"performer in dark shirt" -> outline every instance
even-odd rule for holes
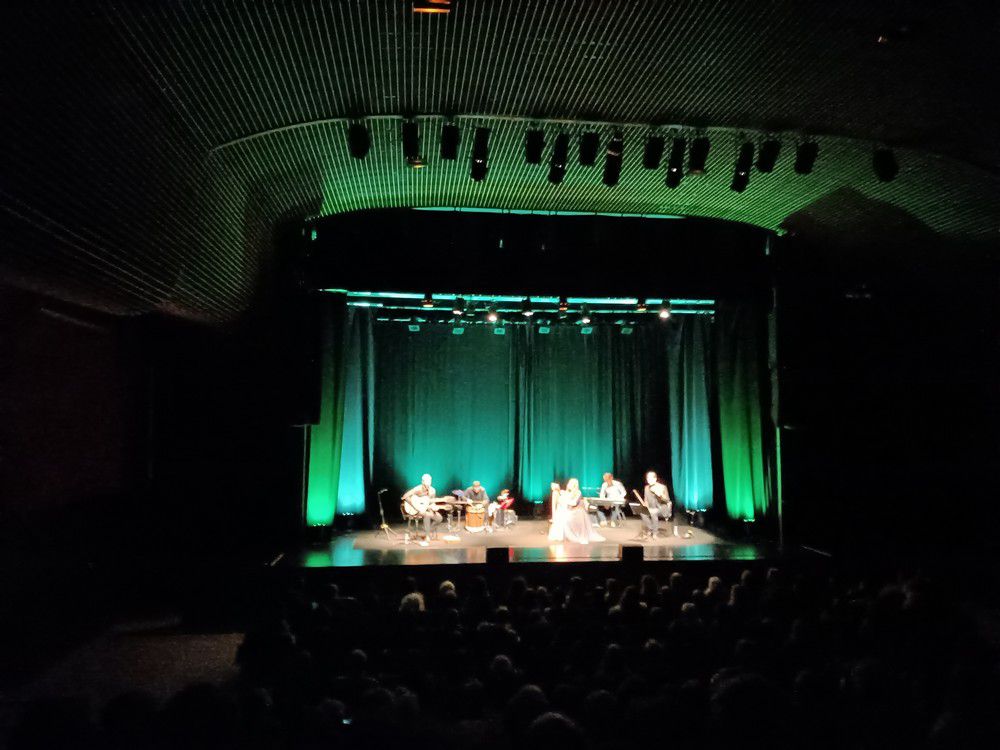
[[[672,504],[667,487],[659,481],[655,472],[649,471],[646,475],[646,484],[643,494],[643,504],[649,509],[649,517],[643,516],[644,521],[652,538],[658,538],[658,522],[659,518],[669,519],[672,514]]]

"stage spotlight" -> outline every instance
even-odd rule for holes
[[[669,302],[665,301],[660,307],[658,313],[658,317],[662,320],[670,319],[671,313]]]
[[[585,326],[590,324],[592,320],[589,308],[586,306],[582,306],[580,318],[580,323]]]
[[[681,137],[675,137],[672,142],[671,151],[668,163],[667,173],[665,182],[668,188],[674,189],[678,187],[684,176],[683,167],[683,163],[686,147],[686,139]]]
[[[797,149],[794,167],[794,171],[798,174],[807,174],[811,172],[814,166],[818,154],[819,148],[818,143],[811,141],[800,143]]]
[[[590,131],[581,135],[579,145],[579,162],[581,166],[593,167],[596,163],[597,155],[599,147],[599,137],[596,132]]]
[[[551,184],[560,184],[565,175],[568,158],[569,135],[562,133],[557,136],[554,144],[548,179]]]
[[[664,150],[665,144],[664,138],[659,136],[650,136],[647,140],[645,144],[642,163],[644,168],[648,170],[654,170],[658,168],[661,162]]]
[[[434,307],[434,303],[432,294],[427,292],[421,302],[422,307],[426,308],[430,308]]]
[[[464,315],[466,305],[465,301],[461,298],[456,298],[455,302],[454,302],[452,311],[455,316],[460,317]]]
[[[438,14],[442,15],[450,13],[452,0],[413,0],[412,7],[413,14],[424,14],[431,15]]]
[[[526,317],[530,317],[534,315],[534,310],[532,309],[531,300],[528,296],[522,303],[521,307],[521,311],[522,315]]]
[[[363,159],[369,152],[371,143],[370,136],[368,129],[363,123],[357,122],[349,125],[347,134],[349,151],[352,157],[358,159]]]
[[[614,134],[608,144],[606,151],[604,170],[602,180],[605,185],[609,187],[613,187],[618,184],[620,178],[623,156],[623,149],[624,147],[622,134],[619,132]]]
[[[412,120],[405,120],[402,125],[402,145],[404,157],[408,165],[415,168],[419,168],[423,166],[423,162],[420,152],[420,141],[419,130],[417,122]]]
[[[460,131],[457,125],[453,123],[446,123],[442,126],[441,135],[440,156],[442,160],[457,160],[458,148],[460,140]]]
[[[748,187],[750,171],[753,164],[753,157],[754,147],[751,142],[744,142],[740,149],[735,166],[731,189],[736,192],[742,192]]]
[[[762,144],[759,152],[756,165],[758,170],[763,173],[771,173],[775,167],[780,151],[781,144],[778,140],[768,139]]]
[[[567,313],[569,306],[567,297],[560,297],[558,304],[558,309],[560,313]]]
[[[538,129],[531,129],[526,132],[525,141],[525,159],[528,164],[540,164],[542,160],[542,155],[545,143],[543,130]]]
[[[875,149],[873,156],[873,167],[876,175],[879,181],[886,182],[892,181],[899,172],[898,164],[892,150],[887,148]]]
[[[488,169],[488,142],[490,132],[488,128],[476,128],[474,138],[470,173],[473,180],[479,182],[485,179]]]
[[[499,316],[495,310],[491,308],[487,311],[486,320],[491,323],[495,323],[499,320]]]
[[[711,146],[710,141],[707,137],[697,137],[692,141],[689,158],[688,168],[689,174],[698,175],[704,174],[707,168],[707,160]]]
[[[636,309],[636,312],[643,313],[647,312],[647,304],[645,298],[639,298]]]

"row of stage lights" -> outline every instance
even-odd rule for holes
[[[697,136],[690,140],[682,136],[675,136],[669,140],[665,184],[670,189],[677,189],[686,174],[699,175],[705,174],[711,143],[707,136]],[[742,142],[737,155],[731,186],[732,191],[743,192],[749,184],[751,170],[755,166],[760,173],[769,173],[774,170],[782,150],[782,143],[773,137],[761,143],[759,149],[749,140]],[[619,183],[624,151],[624,137],[621,131],[616,131],[606,144],[602,182],[610,188]],[[470,177],[478,182],[485,180],[488,171],[490,129],[478,126],[474,132],[470,164]],[[404,120],[401,127],[402,150],[405,161],[411,168],[422,168],[425,164],[420,145],[420,130],[416,120]],[[569,161],[570,138],[566,132],[556,136],[552,149],[548,177],[550,183],[559,185],[564,179]],[[668,141],[662,135],[650,134],[644,144],[642,164],[646,170],[655,170],[659,168],[667,151]],[[367,126],[359,121],[348,126],[348,148],[353,158],[364,159],[371,148],[371,138]],[[891,181],[898,173],[899,167],[892,149],[878,148],[873,152],[872,165],[876,177],[883,182]],[[812,139],[797,143],[793,167],[796,174],[811,174],[819,153],[819,144]],[[600,136],[596,131],[581,133],[578,144],[578,162],[583,167],[596,167],[600,146]],[[440,139],[440,157],[444,160],[457,160],[461,136],[459,127],[453,121],[442,124]],[[541,164],[545,147],[545,132],[535,128],[526,131],[524,145],[525,162],[535,165]]]
[[[478,312],[462,298],[455,298],[451,311],[454,317],[461,318],[474,316]],[[530,297],[526,297],[521,303],[520,314],[529,320],[534,316],[536,311],[533,306]],[[580,308],[578,322],[584,325],[589,325],[593,319],[592,311],[588,305],[584,305]],[[664,300],[655,311],[660,320],[668,320],[671,316],[671,310],[669,302]],[[560,297],[558,304],[558,312],[560,317],[564,318],[569,316],[569,303],[567,297]],[[485,320],[489,323],[500,323],[500,315],[494,307],[490,307],[485,310]],[[426,309],[432,309],[437,306],[432,294],[427,293],[421,301],[421,306]],[[643,314],[650,312],[645,298],[639,298],[633,312]]]

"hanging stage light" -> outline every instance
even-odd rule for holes
[[[569,308],[568,301],[567,297],[560,297],[558,304],[558,309],[560,313],[566,313]]]
[[[486,320],[491,323],[495,323],[500,319],[497,313],[492,307],[487,311]]]
[[[606,151],[604,170],[602,181],[607,187],[613,187],[618,184],[620,178],[623,156],[624,143],[622,133],[616,132],[608,143]]]
[[[429,292],[424,295],[424,297],[421,302],[422,307],[426,308],[430,308],[434,307],[433,295]]]
[[[581,310],[580,323],[585,326],[590,324],[592,319],[591,316],[590,311],[588,306],[584,305]]]
[[[525,159],[528,164],[540,164],[542,160],[542,156],[545,142],[544,137],[544,132],[539,129],[531,129],[526,132],[525,141]]]
[[[599,147],[599,137],[597,133],[589,130],[581,135],[579,145],[579,162],[581,166],[593,167],[596,163],[597,155]]]
[[[452,0],[413,0],[412,7],[413,14],[438,15],[446,15],[450,13]]]
[[[646,298],[639,298],[636,309],[636,313],[643,313],[647,312],[647,307]]]
[[[899,172],[898,164],[892,150],[887,148],[879,148],[874,151],[873,158],[873,169],[879,181],[886,182],[892,181]]]
[[[365,124],[361,122],[356,122],[349,125],[347,135],[349,152],[353,158],[362,159],[369,153],[371,143],[369,131]]]
[[[402,145],[404,157],[408,165],[414,168],[420,168],[424,166],[424,162],[420,153],[420,141],[419,130],[417,122],[413,120],[405,120],[402,125]]]
[[[534,315],[534,310],[532,309],[531,300],[528,296],[522,303],[521,310],[522,315],[529,318]]]
[[[668,188],[674,189],[678,187],[684,176],[683,167],[683,163],[686,147],[686,140],[682,137],[675,137],[672,142],[671,151],[668,163],[667,173],[665,182]]]
[[[754,147],[751,142],[744,142],[740,149],[735,166],[731,189],[736,192],[742,192],[748,187],[750,171],[753,164],[753,157]]]
[[[441,135],[440,156],[442,160],[457,160],[458,148],[460,140],[460,132],[458,126],[453,123],[446,123],[442,126]]]
[[[794,166],[794,171],[798,174],[807,174],[812,171],[818,154],[819,148],[818,144],[814,141],[808,141],[798,144]]]
[[[659,136],[649,136],[645,144],[642,163],[644,168],[648,170],[654,170],[658,168],[661,162],[665,146],[664,138]]]
[[[662,320],[670,319],[671,313],[670,305],[668,301],[664,301],[660,307],[658,313],[658,317]]]
[[[560,133],[556,139],[553,148],[548,179],[551,184],[560,184],[566,174],[566,166],[568,159],[568,154],[569,136],[564,133]]]
[[[465,301],[461,298],[456,298],[455,302],[454,302],[452,311],[455,316],[460,317],[464,315],[465,311],[466,305]]]
[[[780,151],[781,146],[780,141],[774,139],[770,139],[763,142],[759,152],[756,165],[758,170],[763,173],[771,173],[775,167]]]
[[[488,143],[490,131],[488,128],[480,127],[475,129],[470,172],[471,177],[475,181],[480,182],[485,179],[488,169]]]
[[[694,139],[691,146],[689,158],[688,169],[689,173],[693,175],[699,175],[704,174],[707,168],[707,160],[711,146],[710,141],[707,137],[702,136]]]

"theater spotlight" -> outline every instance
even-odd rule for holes
[[[763,173],[771,173],[775,167],[780,151],[781,144],[778,140],[770,139],[763,142],[759,152],[756,165],[758,170]]]
[[[642,163],[644,168],[648,170],[655,170],[660,166],[665,146],[664,138],[659,136],[650,136],[647,140],[645,144]]]
[[[479,127],[475,131],[472,154],[470,173],[473,180],[479,182],[485,179],[488,169],[488,142],[490,132],[488,128]]]
[[[353,158],[362,159],[369,153],[371,143],[370,136],[368,129],[363,123],[357,122],[349,124],[347,136],[349,152]]]
[[[558,310],[560,313],[564,313],[568,312],[569,306],[567,297],[560,297],[558,304]]]
[[[491,308],[487,311],[486,320],[491,323],[496,323],[499,319],[497,312]]]
[[[798,144],[796,155],[794,166],[794,171],[798,174],[807,174],[812,171],[818,154],[819,148],[818,144],[814,141],[809,141]]]
[[[450,13],[452,0],[413,0],[412,7],[413,14],[438,15],[446,15]]]
[[[420,153],[420,140],[418,124],[412,120],[405,120],[402,125],[402,145],[404,157],[408,165],[414,168],[420,168],[424,166],[424,163]]]
[[[528,164],[540,164],[542,160],[542,155],[544,148],[544,132],[539,129],[531,129],[526,132],[525,141],[525,159]]]
[[[744,142],[740,149],[735,166],[731,189],[736,192],[743,192],[749,184],[749,176],[753,163],[753,157],[754,147],[751,142]]]
[[[534,310],[532,309],[531,300],[528,296],[522,303],[521,310],[522,315],[529,318],[534,315]]]
[[[607,187],[613,187],[618,184],[620,178],[623,156],[623,137],[620,132],[616,132],[608,143],[606,151],[604,170],[602,181]]]
[[[421,306],[425,308],[430,308],[434,307],[434,303],[432,294],[428,292],[424,296],[421,302]]]
[[[589,325],[592,319],[589,308],[586,305],[581,309],[580,322],[583,325]]]
[[[681,137],[677,137],[672,140],[671,152],[669,158],[666,179],[665,181],[668,188],[674,189],[678,187],[684,176],[683,167],[683,163],[686,147],[686,139]]]
[[[688,169],[689,173],[696,175],[700,175],[705,173],[707,166],[707,160],[710,149],[710,140],[704,136],[696,138],[692,141],[689,158]]]
[[[579,145],[579,162],[581,166],[591,167],[596,164],[597,155],[599,147],[599,135],[595,132],[590,131],[581,135]]]
[[[636,313],[643,313],[647,312],[647,304],[645,298],[639,298],[636,309]]]
[[[453,123],[445,123],[442,127],[441,133],[440,156],[442,160],[457,160],[458,148],[460,140],[460,132],[458,126]]]
[[[569,135],[561,132],[556,139],[553,148],[548,179],[551,184],[560,184],[565,175],[568,158]]]
[[[466,305],[465,301],[461,298],[456,298],[455,302],[454,302],[452,311],[455,316],[460,317],[464,315]]]
[[[669,302],[665,301],[660,307],[658,313],[658,317],[662,320],[670,319],[671,313]]]
[[[888,182],[895,178],[899,171],[898,164],[892,150],[885,148],[875,149],[873,156],[873,167],[876,175],[879,181]]]

